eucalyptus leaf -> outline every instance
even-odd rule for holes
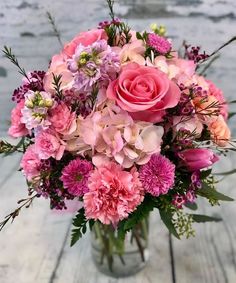
[[[198,214],[191,214],[192,217],[194,222],[200,223],[209,222],[217,222],[222,221],[222,218],[218,216],[210,216]]]
[[[188,209],[194,210],[194,211],[198,209],[198,207],[196,203],[191,203],[187,202],[189,203],[185,203],[185,207],[190,208]]]

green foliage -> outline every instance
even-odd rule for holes
[[[173,235],[178,239],[180,239],[180,236],[176,229],[176,228],[173,222],[173,212],[170,210],[159,210],[160,215],[161,219],[171,234]]]
[[[81,208],[76,215],[72,222],[72,225],[76,228],[72,229],[71,242],[71,246],[73,246],[87,231],[87,225],[89,222],[89,226],[91,230],[94,224],[94,220],[87,220],[85,216],[85,213],[84,208]]]
[[[221,193],[217,191],[216,190],[215,188],[210,186],[209,184],[203,183],[202,189],[199,190],[195,193],[200,196],[206,198],[211,202],[209,203],[218,203],[218,201],[234,201],[234,199]]]
[[[217,222],[222,221],[222,218],[218,216],[217,217],[215,216],[210,216],[198,214],[191,214],[193,221],[198,223],[211,222]]]
[[[188,203],[190,202],[184,204],[185,206],[186,207],[190,209],[195,211],[196,209],[197,211],[198,207],[196,203]]]
[[[55,75],[53,72],[53,83],[52,83],[54,87],[54,89],[56,93],[56,95],[60,98],[58,99],[62,99],[63,95],[63,93],[61,89],[61,85],[62,83],[61,78],[62,80],[62,75]]]
[[[4,154],[6,156],[11,154],[15,152],[19,152],[24,153],[26,149],[30,143],[29,140],[24,137],[22,138],[21,138],[17,145],[13,145],[9,143],[6,141],[0,140],[0,154]]]

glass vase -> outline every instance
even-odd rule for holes
[[[100,223],[96,222],[93,227],[91,233],[92,255],[93,260],[98,270],[105,274],[116,278],[130,276],[136,273],[145,267],[149,257],[148,243],[149,227],[149,217],[137,223],[135,227],[127,233],[124,238],[119,237],[117,230],[115,230],[113,226],[109,225],[104,225]]]

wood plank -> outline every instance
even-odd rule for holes
[[[121,279],[113,279],[98,272],[93,264],[90,253],[90,239],[88,234],[73,247],[71,249],[69,246],[70,237],[69,236],[59,265],[54,280],[49,283],[62,283],[66,282],[77,283],[134,283],[168,283],[172,282],[171,273],[170,255],[169,250],[168,235],[167,231],[160,222],[159,216],[154,212],[151,217],[150,246],[150,260],[145,269],[140,272],[135,276]]]
[[[17,283],[33,283],[31,282],[49,283],[53,272],[57,264],[57,260],[61,252],[64,242],[68,235],[70,228],[71,218],[71,214],[60,214],[50,211],[48,201],[41,199],[36,199],[32,207],[28,209],[23,210],[21,214],[12,225],[6,227],[0,234],[0,249],[1,253],[0,260],[0,283],[14,283],[17,277]],[[1,188],[0,209],[0,219],[16,207],[16,201],[27,195],[26,184],[21,172],[14,172]]]
[[[221,215],[223,221],[219,223],[215,223],[195,224],[196,232],[196,237],[186,240],[184,239],[180,241],[174,239],[174,250],[176,273],[176,282],[179,283],[199,282],[206,283],[236,283],[236,229],[235,224],[236,206],[236,202],[224,203],[220,206],[211,208],[206,201],[199,201],[201,213],[210,215],[215,214]],[[235,198],[236,200],[236,192],[235,188],[236,176],[235,174],[218,183],[218,190]],[[221,171],[226,171],[236,167],[236,156],[232,156],[230,159],[224,158],[217,168],[217,172]]]

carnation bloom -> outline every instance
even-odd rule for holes
[[[88,179],[93,168],[92,164],[88,161],[78,158],[76,159],[71,161],[68,165],[64,167],[62,171],[62,175],[60,178],[61,182],[62,181],[65,188],[68,189],[69,193],[75,196],[83,196],[88,190]]]
[[[113,224],[115,227],[119,221],[128,217],[129,213],[133,212],[136,208],[143,200],[143,194],[144,194],[141,183],[138,178],[139,174],[134,168],[129,172],[123,170],[121,166],[113,162],[110,162],[94,170],[90,176],[88,186],[90,191],[84,195],[84,205],[86,217],[90,219],[100,220],[104,224]]]
[[[51,122],[51,126],[55,129],[55,131],[63,135],[69,135],[73,133],[76,129],[77,126],[76,121],[76,117],[75,113],[70,110],[64,103],[60,103],[50,111],[50,115],[49,120]]]
[[[162,37],[154,33],[149,33],[148,36],[147,42],[150,47],[151,47],[160,54],[162,55],[166,54],[171,51],[172,46],[170,42],[164,37]]]
[[[28,147],[22,158],[20,165],[22,169],[24,174],[29,181],[33,181],[32,180],[40,175],[41,162],[38,156],[35,151],[35,147],[36,146],[32,145]]]
[[[24,107],[24,100],[21,100],[12,111],[11,114],[11,125],[8,131],[8,134],[13,137],[16,138],[20,137],[25,136],[30,133],[29,132],[27,128],[26,128],[24,123],[21,122],[22,115],[21,111]]]
[[[170,162],[170,160],[160,154],[154,154],[149,161],[149,162],[142,166],[141,167],[139,172],[140,176],[139,177],[146,192],[147,192],[154,196],[158,196],[162,194],[167,194],[169,190],[173,185],[174,184],[175,172],[175,166],[174,164]]]
[[[208,124],[208,128],[210,132],[212,140],[218,145],[223,147],[227,145],[231,137],[231,132],[222,115],[219,115],[219,116],[209,120],[207,124]]]
[[[190,171],[194,171],[202,169],[208,167],[212,165],[219,160],[219,157],[213,153],[214,152],[210,150],[205,148],[195,148],[193,149],[187,149],[182,151],[178,153],[178,155],[183,161]]]

